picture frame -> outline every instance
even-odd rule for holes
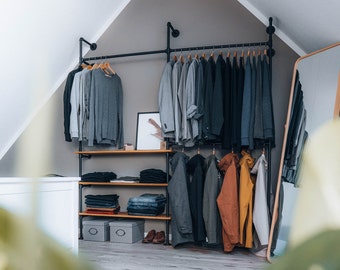
[[[159,112],[138,112],[137,115],[136,143],[136,150],[157,150],[161,149],[162,142],[164,142],[164,139],[162,135],[161,125]]]

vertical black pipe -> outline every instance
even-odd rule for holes
[[[83,55],[82,44],[83,38],[80,38],[79,41],[79,65],[81,65],[83,61],[83,60],[82,53]]]
[[[171,61],[170,60],[171,49],[170,48],[170,31],[172,26],[170,22],[168,22],[167,25],[167,45],[166,50],[167,58],[167,62]]]
[[[166,49],[167,61],[168,63],[170,60],[170,32],[171,24],[169,21],[167,24],[167,45]],[[167,184],[169,180],[169,153],[166,153],[166,174]],[[169,204],[169,198],[168,189],[166,189],[166,196],[167,200],[166,205],[166,216],[169,216],[170,209]],[[169,226],[169,220],[166,220],[166,245],[169,245],[169,231],[170,233]],[[166,140],[166,149],[170,148],[169,147],[167,137]]]
[[[269,25],[266,30],[266,33],[267,31],[269,37],[268,44],[269,70],[269,81],[270,93],[272,93],[272,57],[274,56],[275,52],[273,48],[273,38],[272,38],[275,31],[275,27],[271,24],[273,20],[271,16],[269,19]],[[270,209],[271,210],[272,210],[271,203],[271,193],[272,185],[271,178],[272,180],[271,173],[271,156],[272,144],[270,140],[268,140],[267,145],[267,157],[268,161],[267,174],[267,203]]]

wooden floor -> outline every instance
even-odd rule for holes
[[[106,242],[99,242],[79,240],[79,255],[86,259],[95,265],[95,270],[109,270],[113,269],[126,270],[141,270],[146,269],[150,270],[157,269],[157,270],[164,269],[199,270],[235,269],[239,270],[248,269],[264,269],[268,266],[268,262],[263,258],[255,256],[247,250],[239,248],[235,249],[232,253],[224,253],[221,249],[216,249],[197,247],[193,245],[189,245],[178,248],[174,248],[168,245],[144,244],[140,242],[132,244],[125,244]]]

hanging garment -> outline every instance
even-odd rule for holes
[[[258,54],[257,61],[257,72],[256,83],[255,104],[255,109],[254,130],[254,141],[255,147],[256,149],[260,149],[262,148],[264,143],[263,122],[263,107],[262,103],[263,99],[262,75],[262,68],[263,64],[261,54]]]
[[[198,67],[199,63],[197,59],[193,58],[188,70],[186,85],[185,92],[186,92],[187,110],[187,118],[188,124],[191,129],[191,137],[188,139],[194,143],[198,136],[198,122],[195,116],[197,113],[197,109],[196,98],[198,89],[197,88],[197,79]]]
[[[93,146],[95,141],[98,144],[109,144],[119,149],[123,148],[124,141],[123,124],[123,94],[121,80],[117,73],[114,75],[108,75],[101,69],[94,69],[92,72],[91,87],[90,91],[89,122],[88,124],[89,128],[88,132],[89,136],[88,141],[88,146]]]
[[[172,87],[172,71],[174,62],[175,61],[171,60],[165,64],[162,74],[159,88],[158,97],[158,103],[160,118],[161,125],[164,137],[173,138],[175,129],[174,116],[174,112],[172,92],[173,92]]]
[[[92,82],[89,76],[93,77],[92,76],[92,71],[88,69],[83,69],[85,70],[81,71],[81,75],[79,79],[79,102],[78,123],[78,140],[81,141],[86,140],[86,134],[89,132],[86,130],[87,124],[87,119],[85,114],[86,108],[86,103],[85,99],[88,99],[88,97],[90,90],[91,85],[87,84]],[[85,98],[86,94],[88,96]]]
[[[80,82],[82,74],[82,71],[75,74],[72,86],[70,98],[71,107],[70,118],[70,129],[69,127],[71,138],[78,139],[79,137],[79,119],[82,94],[80,86]]]
[[[87,84],[91,82],[91,79],[88,79],[88,76],[91,76],[91,70],[83,69],[83,70],[75,74],[72,86],[70,97],[71,108],[70,117],[70,126],[69,128],[71,137],[77,139],[79,141],[86,140],[87,129],[87,119],[85,113],[85,90],[87,94],[88,93],[90,85]]]
[[[73,141],[72,140],[70,133],[70,123],[71,105],[70,98],[71,100],[71,92],[74,79],[76,73],[80,72],[82,69],[81,65],[79,67],[69,73],[67,77],[63,95],[64,116],[64,131],[65,141],[69,142]]]
[[[239,61],[238,74],[237,81],[238,79],[237,86],[236,100],[235,115],[236,120],[235,125],[235,138],[234,147],[238,152],[241,148],[241,133],[242,113],[243,98],[244,84],[244,72],[245,74],[244,65],[244,57],[240,55]]]
[[[202,135],[205,142],[215,141],[216,140],[216,136],[212,134],[212,117],[213,99],[214,77],[215,64],[214,60],[212,56],[210,56],[207,62],[205,72],[205,76],[206,80],[204,94],[204,111],[202,123]]]
[[[172,73],[172,94],[173,100],[174,114],[175,134],[175,142],[178,144],[181,136],[180,131],[181,133],[181,112],[178,95],[179,88],[181,76],[182,68],[182,63],[180,59],[179,59],[174,63]]]
[[[269,235],[269,212],[267,204],[267,161],[263,153],[258,159],[255,164],[251,171],[251,173],[256,175],[255,191],[254,196],[253,221],[257,237],[259,240],[259,246],[264,246],[268,245]]]
[[[263,125],[264,139],[271,142],[271,147],[275,147],[275,136],[274,117],[273,112],[272,95],[271,82],[268,59],[267,55],[263,55],[263,103],[262,101],[263,108]]]
[[[196,100],[197,110],[196,114],[193,118],[197,119],[198,125],[198,135],[196,139],[196,142],[200,142],[202,139],[203,118],[204,112],[204,106],[205,88],[206,80],[207,80],[206,76],[207,76],[206,72],[207,60],[203,57],[201,57],[199,63],[197,73],[197,87]]]
[[[255,53],[254,51],[252,59],[251,80],[251,103],[250,114],[249,133],[249,149],[252,150],[255,148],[254,141],[254,134],[255,114],[255,97],[256,93],[257,75],[257,65]]]
[[[239,215],[240,219],[240,245],[251,249],[253,240],[252,234],[253,214],[253,192],[254,184],[253,179],[251,179],[250,171],[254,164],[254,160],[247,151],[242,150],[241,155],[242,153],[242,157],[240,160],[240,172],[239,195],[239,207],[240,211]]]
[[[193,236],[192,221],[189,202],[188,189],[188,177],[186,169],[186,164],[190,158],[183,153],[177,152],[170,160],[172,175],[171,179],[168,184],[169,202],[172,217],[171,221],[172,241],[172,246],[175,247],[180,244],[186,243],[193,242]]]
[[[216,61],[215,80],[214,88],[213,92],[212,109],[212,126],[211,124],[212,133],[216,136],[220,136],[221,131],[223,123],[223,96],[224,82],[225,62],[222,55],[220,53]]]
[[[187,75],[191,61],[190,59],[186,59],[185,63],[183,64],[178,93],[178,97],[179,101],[180,109],[182,113],[181,120],[180,145],[181,144],[189,147],[194,145],[191,139],[190,141],[190,138],[192,138],[190,126],[189,122],[187,120],[187,104],[186,85]]]
[[[237,146],[238,141],[237,136],[237,128],[239,123],[238,120],[237,112],[238,108],[238,79],[238,66],[237,59],[236,55],[234,55],[232,64],[231,79],[231,118],[230,116],[232,130],[231,128],[231,140],[232,146],[233,148]]]
[[[203,200],[204,178],[204,162],[205,158],[199,154],[197,154],[188,161],[187,166],[187,170],[190,178],[189,185],[189,200],[191,212],[193,231],[194,240],[196,244],[200,244],[206,241],[206,233],[203,216]]]
[[[245,70],[244,81],[243,98],[242,102],[241,121],[241,145],[249,147],[250,143],[250,123],[252,108],[252,80],[252,67],[250,61],[250,56],[247,56],[246,61]]]
[[[222,235],[224,251],[230,253],[239,242],[240,233],[239,228],[239,211],[238,188],[238,182],[239,178],[238,171],[238,164],[239,160],[236,154],[232,153],[229,153],[222,158],[218,165],[219,169],[224,172],[224,177],[222,185],[221,190],[217,198],[217,203],[222,223]]]
[[[82,117],[83,121],[82,126],[82,140],[88,140],[88,124],[89,118],[90,98],[91,85],[92,77],[92,70],[89,70],[89,71],[82,75],[82,84],[84,85],[80,86],[83,88],[83,101],[84,103],[82,107],[83,108],[82,112],[83,116]]]
[[[207,236],[207,240],[208,244],[222,244],[222,225],[220,216],[217,205],[216,200],[221,189],[222,183],[222,179],[217,167],[217,159],[215,155],[209,155],[205,160],[204,166],[205,176],[203,196],[203,217],[205,225]]]
[[[282,180],[291,183],[298,187],[298,175],[301,159],[301,154],[304,144],[308,137],[308,133],[305,129],[307,113],[304,107],[303,94],[298,72],[297,71],[296,78],[293,96],[291,112],[289,123],[284,160],[284,163],[282,173]]]
[[[225,81],[224,85],[223,94],[223,124],[221,132],[221,136],[222,148],[227,149],[231,149],[231,129],[232,131],[231,122],[231,74],[232,68],[231,64],[230,57],[227,57],[225,63],[226,63],[225,68],[224,81]]]

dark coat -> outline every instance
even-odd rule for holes
[[[169,200],[171,212],[172,219],[171,220],[172,242],[172,246],[174,247],[180,244],[191,242],[193,242],[191,213],[190,209],[188,193],[188,177],[186,171],[186,164],[189,158],[184,153],[178,152],[171,158],[170,163],[172,172],[172,176],[169,182],[168,186]]]
[[[204,221],[203,216],[203,200],[204,178],[204,162],[205,158],[202,155],[198,154],[191,158],[187,164],[187,169],[190,176],[189,191],[189,198],[192,220],[193,230],[193,234],[195,243],[199,244],[200,243],[205,242],[206,237],[206,233]]]

